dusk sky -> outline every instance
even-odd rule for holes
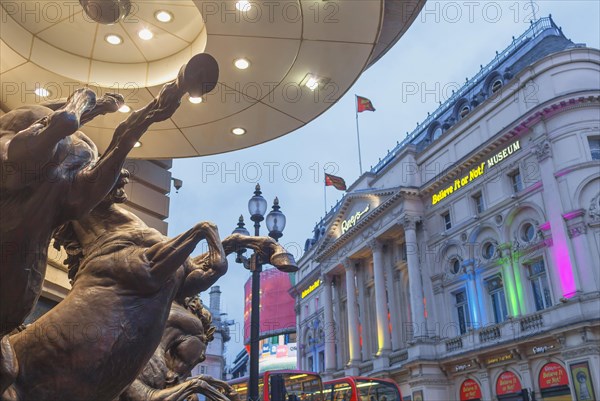
[[[172,170],[172,176],[183,180],[183,188],[177,193],[171,192],[169,236],[177,235],[200,221],[211,221],[217,224],[223,239],[235,228],[239,216],[243,213],[248,229],[252,231],[246,204],[253,193],[255,184],[259,182],[270,207],[275,196],[279,197],[281,209],[287,218],[287,225],[280,241],[299,259],[306,239],[310,237],[315,224],[345,193],[327,187],[327,206],[324,202],[323,170],[342,177],[350,186],[359,176],[355,112],[355,94],[369,98],[377,111],[359,114],[362,162],[365,172],[419,124],[442,102],[485,65],[529,27],[533,5],[537,17],[552,15],[554,21],[571,41],[595,48],[600,48],[600,1],[523,1],[428,1],[420,15],[399,42],[380,60],[363,74],[340,100],[321,116],[302,128],[279,139],[247,149],[209,157],[175,160]],[[229,272],[218,283],[223,293],[222,310],[238,323],[232,327],[232,340],[227,344],[228,364],[242,348],[243,308],[243,285],[251,275],[229,257]],[[201,245],[196,254],[206,249]],[[268,233],[263,223],[263,234]]]

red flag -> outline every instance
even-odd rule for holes
[[[334,186],[336,189],[344,191],[347,189],[346,184],[343,178],[325,173],[325,186]]]
[[[375,111],[375,109],[371,101],[367,98],[359,96],[356,96],[357,100],[357,112],[359,113],[365,111]]]

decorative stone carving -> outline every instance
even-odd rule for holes
[[[404,216],[400,218],[400,223],[404,228],[406,230],[415,230],[416,228],[416,224],[420,222],[422,217],[418,216],[408,215],[405,214]]]
[[[532,151],[535,155],[539,163],[540,162],[541,162],[552,156],[552,150],[550,141],[546,139],[544,139],[544,140],[537,144],[533,147]]]
[[[586,234],[587,232],[587,228],[586,224],[582,222],[578,222],[578,223],[572,225],[568,227],[568,231],[569,235],[570,238],[574,238],[580,235]]]
[[[588,215],[592,222],[600,222],[600,193],[599,193],[591,200],[590,205],[588,211]]]
[[[369,241],[368,241],[367,245],[368,245],[370,249],[374,252],[381,252],[383,249],[383,243],[377,239],[373,239]]]

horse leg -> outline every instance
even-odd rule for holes
[[[250,248],[258,252],[263,260],[267,261],[280,270],[286,272],[296,272],[298,268],[293,256],[289,253],[277,242],[269,237],[260,237],[246,236],[238,234],[232,234],[224,239],[219,246],[226,256],[241,249]],[[216,244],[209,243],[209,251],[192,259],[185,265],[189,272],[177,298],[192,296],[209,288],[227,271],[226,258],[224,267],[216,261],[221,259],[214,259],[211,249],[218,249]]]
[[[34,166],[42,166],[50,160],[54,153],[56,144],[64,138],[72,134],[79,128],[81,116],[87,111],[93,109],[96,103],[96,97],[94,92],[88,89],[79,89],[72,94],[62,108],[39,120],[28,128],[17,133],[11,141],[7,153],[7,162],[32,164]]]
[[[260,237],[246,236],[238,234],[232,234],[223,240],[223,246],[227,254],[235,252],[241,249],[250,248],[259,254],[262,260],[266,261],[282,271],[287,272],[296,272],[298,268],[293,256],[285,250],[286,249],[273,239],[269,237]]]
[[[9,336],[7,335],[0,340],[0,396],[13,384],[17,377],[18,373],[18,362],[13,349],[9,341]]]
[[[211,90],[214,86],[206,85],[214,80],[215,84],[218,77],[218,68],[213,58],[207,55],[197,55],[188,62],[181,70],[176,80],[164,85],[156,98],[143,108],[130,114],[126,120],[119,124],[107,149],[94,168],[84,170],[78,173],[69,191],[69,198],[73,200],[68,211],[70,219],[77,219],[97,205],[110,191],[117,180],[125,159],[136,143],[153,123],[165,120],[171,117],[179,107],[183,95],[188,91],[193,91],[195,97]],[[197,86],[202,88],[198,94],[192,88]],[[204,78],[207,82],[195,82]],[[208,56],[212,61],[206,61]]]
[[[220,392],[226,396],[229,401],[241,401],[237,392],[227,383],[221,380],[213,378],[213,377],[205,375],[199,375],[194,378],[207,382],[211,386],[220,390]]]
[[[214,241],[214,236],[218,237],[218,233],[215,225],[208,222],[203,222],[198,224],[191,229],[180,235],[172,239],[162,242],[156,244],[146,250],[145,255],[151,263],[151,274],[156,277],[164,280],[184,264],[199,242],[207,237]]]

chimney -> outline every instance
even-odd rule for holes
[[[212,286],[209,293],[210,297],[210,301],[209,308],[210,309],[212,314],[213,314],[213,318],[218,317],[220,313],[220,298],[221,294],[220,287],[218,286]]]

